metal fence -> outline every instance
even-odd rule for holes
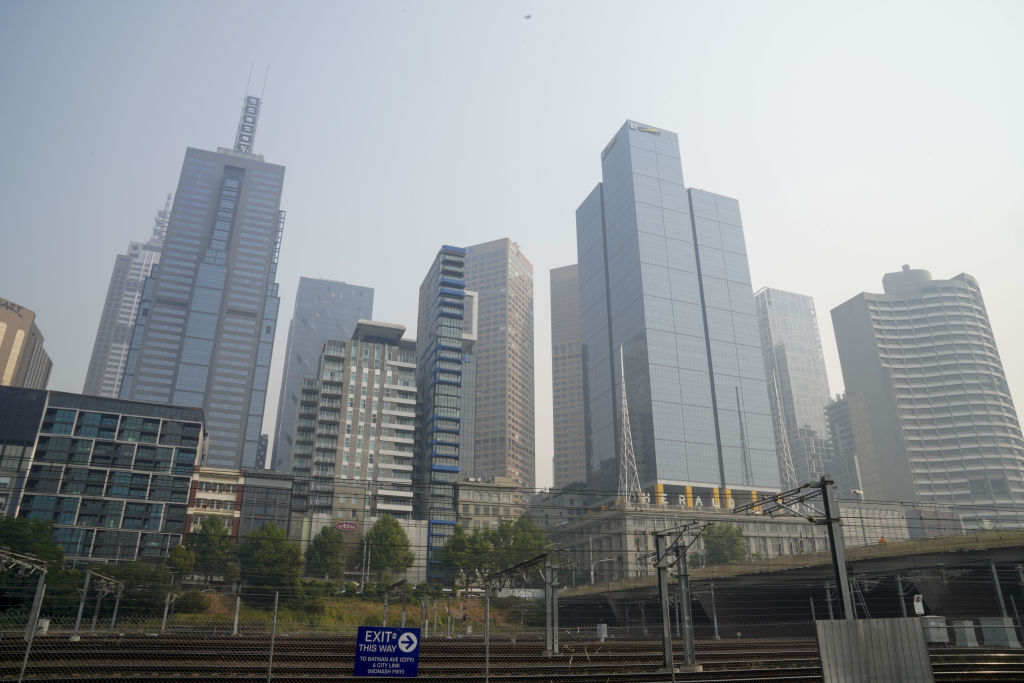
[[[462,601],[438,599],[374,604],[366,624],[420,628],[419,678],[434,680],[656,681],[691,680],[769,681],[821,681],[822,667],[813,620],[700,622],[693,625],[693,662],[685,661],[686,636],[673,614],[669,617],[673,668],[666,667],[663,614],[652,606],[637,621],[624,625],[589,623],[550,629],[530,623],[544,615],[533,600],[492,601],[489,596]],[[161,614],[80,620],[76,633],[76,617],[47,618],[45,605],[35,633],[26,633],[28,613],[0,613],[0,681],[105,680],[134,677],[156,680],[308,681],[353,679],[356,656],[356,625],[340,627],[328,623],[324,615],[270,610],[217,615]],[[1024,680],[1024,658],[1014,646],[1021,624],[1013,620],[961,620],[927,626],[937,680],[961,680],[971,652],[1000,652],[1003,677],[990,680]],[[563,607],[563,617],[578,622],[577,615]]]

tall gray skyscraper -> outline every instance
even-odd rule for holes
[[[754,294],[774,429],[783,486],[788,489],[819,478],[825,473],[831,457],[827,423],[824,409],[829,400],[830,394],[813,299],[808,296],[765,287]]]
[[[476,373],[475,426],[472,475],[479,477],[501,476],[510,478],[526,492],[534,488],[535,479],[534,345],[533,322],[533,268],[516,243],[504,238],[466,248],[466,288],[477,292],[479,309],[478,336],[473,353]]]
[[[963,273],[949,280],[934,280],[928,271],[905,268],[883,276],[883,294],[862,293],[831,310],[864,492],[868,499],[916,502],[928,505],[956,506],[967,527],[983,527],[992,524],[1020,525],[1024,520],[1024,440],[980,291],[975,278]]]
[[[584,428],[583,374],[580,337],[578,268],[575,264],[550,270],[551,305],[553,426],[554,447],[553,456],[553,481],[555,488],[561,488],[573,483],[586,482],[587,476]]]
[[[827,472],[835,481],[839,497],[848,497],[856,491],[860,491],[859,495],[863,496],[863,491],[856,454],[856,447],[847,399],[845,394],[837,396],[825,406],[825,413],[829,428],[829,436],[831,448],[831,458],[827,466]]]
[[[302,277],[299,282],[293,315],[289,328],[278,409],[271,468],[280,472],[291,472],[296,422],[303,378],[316,376],[324,343],[329,340],[346,340],[351,337],[358,321],[372,319],[374,289],[328,280]]]
[[[120,392],[120,397],[203,408],[210,437],[207,465],[227,467],[262,468],[258,455],[269,370],[279,304],[276,270],[285,214],[279,210],[285,167],[266,163],[261,156],[250,152],[261,100],[248,95],[245,101],[234,149],[219,148],[217,152],[188,148],[186,154],[167,228],[161,260],[145,283]]]
[[[153,267],[159,261],[170,215],[172,195],[168,194],[164,208],[157,212],[151,236],[146,243],[131,241],[126,254],[117,254],[106,296],[83,389],[83,394],[111,397],[118,397],[133,327],[140,306],[143,286]]]
[[[620,348],[624,360],[629,416],[640,486],[658,502],[727,506],[751,500],[755,491],[779,489],[779,477],[758,330],[738,203],[734,199],[684,187],[677,134],[628,120],[601,153],[603,178],[577,210],[580,319],[587,413],[588,486],[612,498],[617,491],[620,465]]]

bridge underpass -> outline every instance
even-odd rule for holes
[[[902,599],[908,615],[914,615],[913,595],[922,594],[925,611],[952,619],[1003,616],[991,569],[995,565],[1007,615],[1014,618],[1014,608],[1024,611],[1024,532],[991,532],[846,548],[847,565],[858,617],[902,617],[898,584],[902,589]],[[754,623],[809,622],[813,613],[817,619],[828,618],[830,602],[833,615],[840,618],[843,612],[834,585],[834,575],[828,553],[812,553],[752,562],[690,569],[693,616],[697,627],[710,625],[715,617],[724,637]],[[610,627],[659,628],[661,616],[654,570],[649,576],[576,587],[559,592],[560,618],[562,628],[584,627],[606,622]]]

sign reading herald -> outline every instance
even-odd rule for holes
[[[418,673],[418,663],[420,628],[397,628],[360,626],[358,630],[356,655],[353,676],[373,676],[416,677]]]

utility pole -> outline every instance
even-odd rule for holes
[[[845,543],[839,506],[833,492],[834,483],[826,474],[819,481],[807,483],[788,491],[776,494],[769,494],[755,501],[734,508],[734,513],[759,514],[771,517],[778,516],[800,516],[813,524],[826,526],[831,556],[836,583],[843,605],[845,619],[851,620],[856,619],[849,583],[845,557]],[[817,509],[809,502],[820,498],[822,509]]]

